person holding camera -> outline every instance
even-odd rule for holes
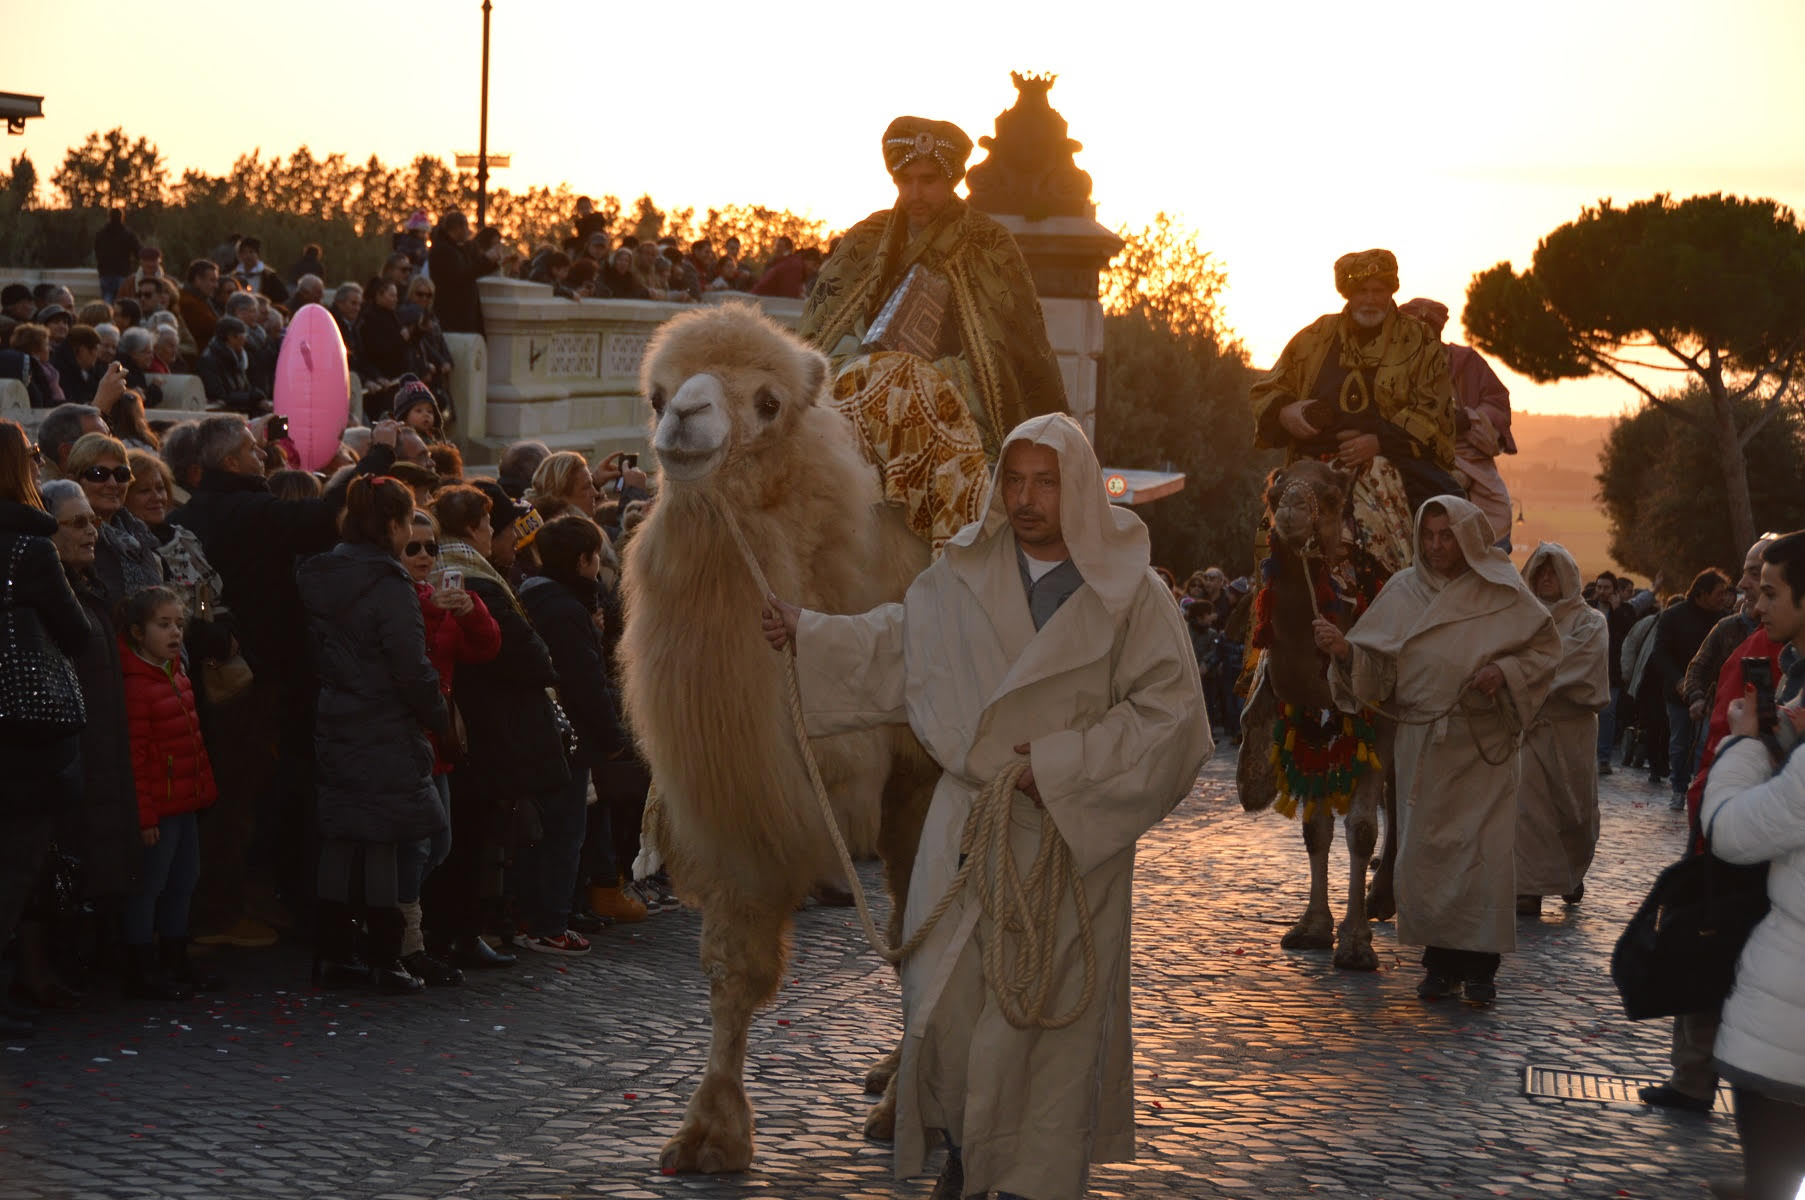
[[[1780,655],[1781,674],[1771,700],[1752,683],[1728,706],[1729,739],[1722,744],[1706,785],[1700,815],[1713,854],[1738,865],[1768,862],[1767,889],[1771,907],[1744,945],[1716,1035],[1715,1056],[1718,1072],[1733,1085],[1748,1200],[1793,1200],[1805,1179],[1805,756],[1794,753],[1805,734],[1805,530],[1777,538],[1764,552],[1756,611],[1768,636],[1786,644]]]

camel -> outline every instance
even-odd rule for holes
[[[626,714],[662,801],[656,842],[682,900],[702,912],[700,961],[709,983],[712,1029],[706,1068],[681,1125],[659,1156],[664,1171],[744,1171],[753,1155],[753,1113],[742,1082],[751,1014],[772,999],[783,973],[791,915],[818,880],[837,880],[843,873],[805,769],[792,719],[783,658],[771,651],[759,632],[763,596],[724,519],[731,512],[777,594],[817,612],[856,613],[898,599],[929,560],[929,549],[879,497],[876,474],[862,456],[849,421],[822,402],[828,360],[747,305],[691,311],[663,325],[648,346],[640,374],[663,476],[659,501],[627,547],[624,579],[625,620],[619,658]],[[893,903],[888,940],[900,942],[902,903],[937,770],[905,727],[812,740],[838,823],[847,835],[874,828]],[[894,1123],[894,1051],[867,1079],[867,1089],[890,1088],[867,1122],[868,1136],[888,1137]]]
[[[1311,602],[1318,580],[1347,556],[1341,530],[1353,478],[1322,462],[1301,460],[1271,473],[1265,499],[1270,520],[1271,594],[1270,642],[1242,719],[1243,738],[1237,761],[1237,784],[1245,810],[1258,812],[1273,805],[1280,792],[1273,762],[1275,729],[1285,704],[1302,714],[1331,714],[1327,727],[1331,734],[1342,729],[1326,676],[1326,659],[1315,649],[1312,625],[1322,599]],[[1375,971],[1379,962],[1372,948],[1369,918],[1383,920],[1395,915],[1392,883],[1396,852],[1396,817],[1389,777],[1396,724],[1371,713],[1374,747],[1384,770],[1366,770],[1353,785],[1345,820],[1351,866],[1345,919],[1336,931],[1328,893],[1328,859],[1334,831],[1335,809],[1327,802],[1303,801],[1300,819],[1311,868],[1310,898],[1305,912],[1280,941],[1283,948],[1333,949],[1336,968]],[[1386,838],[1369,893],[1366,885],[1382,806],[1386,812]],[[1344,629],[1351,623],[1344,613],[1336,617]]]

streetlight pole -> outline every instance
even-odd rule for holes
[[[478,192],[477,203],[477,228],[485,227],[487,202],[486,187],[488,175],[487,152],[488,96],[491,0],[483,0],[482,9],[483,15],[480,116],[477,179]]]

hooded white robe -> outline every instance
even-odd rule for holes
[[[1372,703],[1401,718],[1394,752],[1398,782],[1399,855],[1396,867],[1397,937],[1403,943],[1494,954],[1515,949],[1514,829],[1520,765],[1516,736],[1540,708],[1560,655],[1560,641],[1548,612],[1526,587],[1478,508],[1459,497],[1441,496],[1427,501],[1446,510],[1469,570],[1447,579],[1428,568],[1419,551],[1415,564],[1393,576],[1347,636],[1353,650],[1349,662],[1332,664],[1329,678],[1339,707],[1351,712]],[[1487,663],[1498,666],[1506,682],[1492,700],[1465,686]],[[1422,509],[1414,522],[1416,545],[1421,547]]]
[[[1058,1030],[1020,1030],[1006,1022],[981,974],[979,904],[959,900],[902,969],[905,1033],[899,1078],[894,1167],[898,1179],[920,1172],[933,1130],[945,1130],[962,1149],[966,1193],[1008,1190],[1038,1200],[1076,1200],[1085,1190],[1089,1164],[1134,1157],[1129,951],[1135,841],[1185,797],[1213,748],[1190,641],[1169,591],[1150,569],[1147,530],[1131,512],[1108,504],[1096,458],[1078,425],[1059,414],[1033,418],[1011,433],[1004,447],[1020,440],[1053,447],[1061,461],[1061,532],[1085,583],[1036,632],[1022,583],[1015,541],[994,475],[983,518],[960,531],[899,604],[849,617],[804,613],[797,634],[797,663],[811,735],[907,721],[943,771],[924,826],[905,912],[905,934],[912,934],[941,899],[959,865],[959,841],[972,801],[985,784],[1017,759],[1012,747],[1026,742],[1046,816],[1070,847],[1091,911],[1097,957],[1095,998],[1074,1024]],[[1059,982],[1048,1011],[1066,1012],[1083,990],[1076,916],[1068,898],[1060,914]],[[1020,792],[1015,799],[1013,852],[1024,874],[1037,851],[1044,815]]]
[[[1569,895],[1577,891],[1593,858],[1600,830],[1596,760],[1598,713],[1611,702],[1608,666],[1609,636],[1606,618],[1583,600],[1579,565],[1561,545],[1547,542],[1536,549],[1521,570],[1527,584],[1544,562],[1552,564],[1561,585],[1561,599],[1548,606],[1562,642],[1562,655],[1546,699],[1525,734],[1516,829],[1516,889],[1522,895]]]

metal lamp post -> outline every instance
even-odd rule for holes
[[[482,229],[486,223],[488,163],[487,136],[491,0],[483,0],[482,8],[483,20],[481,70],[481,88],[477,183],[478,188],[477,209],[477,228]]]

